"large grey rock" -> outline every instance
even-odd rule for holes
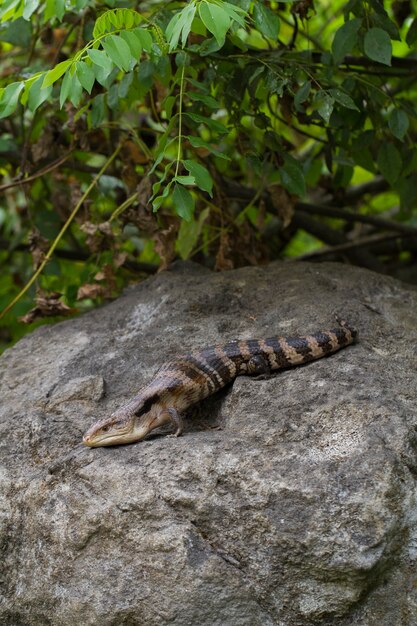
[[[417,625],[417,526],[416,495],[417,455],[416,343],[417,291],[396,281],[360,269],[332,264],[281,264],[215,274],[189,264],[181,264],[133,288],[112,304],[70,321],[38,329],[4,354],[0,361],[1,423],[1,567],[3,591],[0,624],[12,626],[305,626],[316,624],[339,626],[408,626]],[[88,449],[80,444],[82,432],[137,391],[162,361],[177,353],[230,339],[304,333],[332,326],[334,310],[359,327],[360,342],[312,365],[290,369],[264,382],[241,377],[233,385],[192,412],[185,435],[177,440],[156,435],[140,443],[123,447]]]

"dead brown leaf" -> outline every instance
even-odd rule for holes
[[[157,231],[159,227],[157,218],[149,204],[149,200],[152,194],[152,179],[148,176],[144,176],[136,188],[138,195],[136,203],[123,212],[122,216],[123,222],[133,224],[145,235],[151,235]]]
[[[98,252],[107,249],[112,248],[115,236],[114,235],[110,222],[103,222],[99,224],[95,224],[86,220],[79,228],[87,235],[86,243],[92,252]]]
[[[134,164],[139,165],[145,164],[149,162],[149,157],[142,150],[138,144],[130,139],[127,139],[123,144],[121,151],[121,157],[125,162]]]
[[[33,266],[35,270],[38,268],[43,261],[46,253],[49,247],[49,243],[47,239],[42,236],[39,230],[35,227],[33,227],[29,235],[28,241],[31,254],[32,254]]]
[[[62,132],[62,127],[57,119],[53,118],[49,118],[42,131],[38,140],[31,145],[30,150],[33,164],[37,164],[47,158],[51,161],[53,161],[59,153],[60,147],[59,137]]]
[[[107,262],[101,269],[94,277],[96,281],[106,281],[106,290],[107,288],[106,296],[111,297],[112,292],[116,286],[116,279],[113,264]]]
[[[284,228],[288,227],[292,220],[294,215],[294,207],[295,201],[289,192],[279,184],[273,184],[268,189],[272,203],[276,211],[276,214],[282,222]]]
[[[77,300],[88,299],[95,299],[98,297],[105,297],[106,293],[106,287],[97,283],[91,283],[93,284],[86,283],[79,288],[77,294]]]
[[[126,261],[128,257],[128,253],[126,252],[120,252],[115,255],[115,256],[113,260],[113,265],[117,268],[121,267]]]
[[[215,271],[221,271],[230,270],[234,268],[234,264],[231,255],[232,251],[232,247],[229,234],[226,230],[222,230],[220,238],[220,242],[215,261]]]
[[[20,321],[26,324],[30,324],[37,319],[54,316],[65,316],[70,315],[78,311],[78,309],[70,307],[60,300],[62,294],[55,292],[48,294],[42,290],[39,290],[35,299],[36,306],[25,315],[19,318]]]
[[[175,246],[176,239],[179,227],[179,220],[176,218],[165,216],[165,219],[167,223],[167,227],[161,229],[154,234],[153,238],[155,243],[154,247],[161,260],[161,264],[158,271],[165,269],[172,262],[176,255]]]
[[[307,19],[310,10],[314,11],[314,0],[298,0],[292,5],[291,9],[291,13],[299,16],[302,20]]]

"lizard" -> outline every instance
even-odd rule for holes
[[[250,375],[260,378],[266,378],[278,370],[304,364],[331,354],[354,342],[357,336],[357,331],[343,320],[337,319],[339,326],[331,330],[321,331],[305,336],[283,337],[276,336],[265,339],[236,340],[223,344],[216,345],[173,358],[162,365],[148,384],[141,389],[132,399],[115,411],[108,417],[93,424],[84,435],[83,442],[86,446],[96,447],[126,444],[144,439],[151,431],[169,422],[173,424],[175,431],[171,436],[177,437],[182,433],[183,427],[181,416],[188,408],[220,390],[240,375]]]

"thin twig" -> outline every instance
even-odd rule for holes
[[[296,202],[295,209],[311,214],[316,214],[324,216],[338,218],[350,222],[358,222],[372,225],[382,229],[392,230],[413,236],[417,236],[417,228],[409,225],[396,222],[375,216],[356,213],[334,207],[333,207],[302,202]]]
[[[0,314],[0,319],[5,316],[28,290],[36,280],[43,270],[63,236],[73,220],[78,211],[102,175],[107,169],[116,157],[122,146],[121,142],[119,144],[112,154],[106,161],[99,172],[90,184],[87,189],[81,197],[57,236],[53,242],[41,263],[30,279],[17,295],[6,307]]]
[[[298,256],[286,259],[286,261],[302,261],[321,257],[349,252],[350,253],[356,250],[396,239],[403,239],[405,237],[395,234],[392,233],[384,235],[372,235],[350,242],[344,243],[330,247],[327,246]],[[406,235],[407,238],[411,235]]]
[[[55,252],[55,256],[65,260],[77,262],[84,262],[89,260],[92,256],[92,254],[86,251],[80,250],[58,249]],[[159,267],[157,264],[145,262],[127,260],[123,263],[122,267],[134,272],[140,272],[149,274],[156,273]],[[30,246],[27,244],[17,244],[11,248],[8,241],[0,238],[0,250],[4,250],[9,252],[9,256],[15,252],[30,253]]]
[[[64,163],[69,157],[72,151],[72,150],[65,155],[56,161],[49,164],[34,174],[25,178],[13,181],[4,185],[0,186],[0,192],[21,185],[27,184],[48,173],[52,171]]]

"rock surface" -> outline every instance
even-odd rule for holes
[[[0,446],[0,529],[2,592],[0,623],[7,626],[306,626],[315,624],[337,626],[415,626],[417,622],[417,520],[416,497],[417,455],[417,291],[398,282],[361,269],[333,264],[279,264],[215,274],[191,264],[180,264],[133,288],[115,302],[76,319],[40,328],[0,358]],[[120,447],[89,449],[80,445],[81,435],[98,417],[104,417],[147,381],[159,364],[176,353],[235,338],[301,334],[333,326],[335,310],[360,329],[360,342],[324,360],[285,371],[265,381],[244,377],[191,413],[184,436],[175,440],[157,434],[140,443]]]

